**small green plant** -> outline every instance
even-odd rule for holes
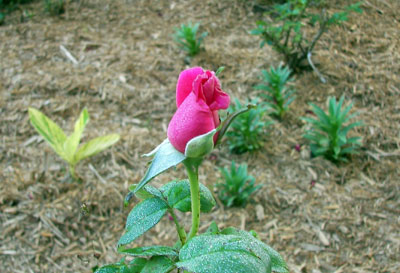
[[[182,24],[180,28],[175,28],[176,31],[174,35],[174,40],[177,42],[181,49],[182,49],[186,52],[189,57],[193,57],[199,53],[201,49],[201,45],[204,39],[208,34],[207,32],[204,32],[199,35],[197,34],[200,24],[198,23],[194,24],[188,23],[187,25],[183,24]]]
[[[347,162],[347,158],[349,155],[357,152],[357,148],[361,145],[361,137],[352,137],[348,138],[347,135],[351,129],[362,125],[362,122],[358,121],[345,125],[348,121],[358,115],[358,113],[348,115],[351,109],[353,104],[351,103],[342,110],[342,106],[344,101],[344,96],[342,96],[338,102],[337,102],[335,97],[328,97],[327,104],[329,110],[327,114],[320,108],[314,104],[310,103],[313,112],[318,119],[303,117],[303,120],[311,124],[311,129],[306,132],[304,137],[310,141],[311,154],[315,157],[318,156],[322,156],[334,162]]]
[[[261,185],[255,186],[255,178],[247,173],[247,165],[245,164],[237,166],[233,160],[230,168],[220,168],[224,181],[216,185],[218,189],[218,196],[219,198],[225,206],[229,207],[233,206],[242,207],[246,205],[248,201],[250,196],[260,188],[261,188]]]
[[[79,118],[75,124],[74,131],[71,135],[67,137],[63,130],[55,123],[41,112],[33,108],[29,108],[29,116],[31,123],[38,133],[42,136],[58,155],[68,163],[71,176],[75,179],[77,178],[75,171],[75,167],[77,163],[84,159],[94,155],[104,150],[115,143],[119,140],[119,134],[112,134],[95,138],[84,144],[78,149],[82,134],[86,125],[89,121],[89,115],[86,108],[82,111]]]
[[[259,104],[254,108],[240,115],[232,122],[230,130],[227,133],[227,138],[229,149],[232,153],[239,154],[247,152],[251,152],[260,149],[262,146],[262,140],[265,133],[266,128],[274,122],[270,121],[265,121],[263,118],[268,109],[265,105]],[[230,112],[234,112],[244,107],[237,98],[235,99],[234,104],[231,105],[229,109]]]
[[[323,8],[320,14],[310,12],[309,7],[312,1],[308,0],[288,0],[286,3],[274,5],[272,9],[266,14],[270,16],[270,20],[257,22],[257,28],[251,31],[251,34],[261,36],[262,41],[260,45],[262,48],[266,43],[271,46],[277,51],[284,56],[285,63],[295,72],[297,72],[308,66],[304,64],[304,60],[308,60],[311,67],[317,71],[311,60],[311,54],[317,42],[330,26],[341,23],[347,20],[350,12],[362,12],[360,7],[361,3],[357,3],[346,7],[343,11],[337,12],[330,15]],[[318,25],[318,29],[312,38],[305,35],[303,28],[308,25],[314,27]]]
[[[4,0],[0,0],[0,25],[4,24],[5,18],[8,13],[12,10],[12,6],[13,2],[11,2]]]
[[[294,90],[289,89],[286,85],[290,80],[290,71],[288,67],[283,67],[280,65],[275,69],[272,65],[269,71],[262,70],[264,84],[257,85],[256,88],[257,89],[269,92],[265,94],[261,94],[262,97],[266,99],[266,103],[272,110],[271,114],[275,116],[280,119],[282,119],[288,108],[295,98],[295,96],[293,96]]]
[[[26,4],[31,2],[34,0],[0,0],[0,25],[4,24],[6,16],[16,10],[18,10],[22,11],[21,20],[22,21],[26,17],[30,17],[29,12],[25,10],[24,11],[21,7],[22,4]]]
[[[46,12],[53,16],[57,16],[63,14],[65,11],[65,1],[63,0],[43,0],[44,6]]]

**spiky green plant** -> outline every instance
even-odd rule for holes
[[[347,123],[353,118],[359,114],[358,112],[348,115],[352,107],[353,103],[351,103],[342,109],[344,99],[343,95],[337,103],[336,97],[329,97],[327,101],[328,112],[326,113],[319,107],[314,104],[310,103],[313,112],[317,118],[303,117],[302,119],[310,124],[311,128],[304,133],[304,137],[310,141],[310,145],[312,156],[322,156],[334,162],[344,162],[348,161],[348,156],[352,154],[357,153],[357,149],[361,146],[361,137],[356,136],[348,138],[347,135],[353,128],[363,125],[361,121],[357,121],[352,123]]]
[[[272,65],[269,71],[262,70],[263,78],[264,83],[256,86],[256,89],[268,92],[260,95],[267,101],[265,102],[272,110],[271,114],[278,118],[282,119],[288,108],[295,98],[293,95],[294,91],[287,86],[287,83],[291,81],[290,75],[291,73],[290,68],[280,65],[275,69]]]
[[[265,120],[264,116],[268,109],[265,105],[259,104],[256,107],[236,117],[236,118],[232,123],[230,128],[226,134],[228,143],[229,149],[232,153],[241,154],[249,151],[250,152],[260,149],[262,146],[262,142],[266,133],[266,129],[273,123],[271,120]],[[230,105],[229,112],[234,112],[244,107],[237,98],[231,106]]]
[[[43,0],[44,6],[45,11],[48,13],[53,16],[57,16],[63,14],[65,11],[65,1],[63,0]]]
[[[219,198],[223,203],[226,207],[237,206],[245,206],[247,203],[251,195],[259,189],[262,185],[255,186],[255,178],[247,173],[247,165],[245,164],[237,166],[233,160],[230,167],[231,168],[219,168],[223,176],[223,182],[216,185],[218,189],[218,194]]]
[[[4,24],[6,16],[14,11],[18,10],[22,11],[21,17],[21,21],[23,21],[27,13],[29,18],[30,17],[30,13],[26,10],[22,8],[22,4],[27,4],[31,2],[33,2],[33,0],[0,0],[0,25]]]
[[[175,28],[174,40],[178,43],[179,47],[184,50],[187,54],[188,56],[192,57],[196,55],[200,52],[202,43],[204,39],[208,34],[207,32],[204,32],[199,35],[197,33],[200,26],[200,24],[196,22],[193,26],[192,23],[188,23],[187,25],[183,24],[179,28]]]

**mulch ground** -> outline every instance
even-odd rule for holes
[[[260,70],[280,63],[281,57],[268,47],[259,49],[259,38],[248,34],[262,14],[258,5],[270,5],[255,1],[144,1],[108,1],[87,0],[69,2],[66,13],[59,17],[46,16],[39,1],[25,7],[35,16],[21,23],[21,10],[6,18],[6,25],[0,27],[0,130],[1,134],[0,157],[0,260],[2,272],[91,272],[90,267],[120,260],[115,248],[130,208],[123,208],[123,200],[129,185],[138,182],[146,170],[146,163],[140,155],[151,150],[165,138],[167,125],[175,110],[175,85],[180,71],[188,67],[184,60],[184,53],[178,49],[171,37],[175,27],[188,22],[201,22],[201,30],[210,33],[205,40],[205,51],[193,59],[190,65],[215,70],[222,65],[226,67],[220,78],[224,91],[242,100],[258,96],[253,86],[260,82]],[[285,121],[275,123],[266,133],[263,150],[251,154],[231,155],[225,144],[203,163],[200,173],[200,180],[211,188],[222,178],[217,168],[229,165],[232,160],[249,165],[249,171],[263,187],[245,208],[225,209],[219,205],[209,215],[202,214],[201,232],[214,220],[222,227],[233,226],[257,231],[263,240],[281,253],[293,272],[400,272],[400,103],[400,36],[399,1],[381,0],[365,0],[362,6],[364,13],[351,15],[348,22],[331,28],[322,38],[313,55],[314,61],[328,82],[323,85],[312,71],[297,76],[293,84],[298,94]],[[309,101],[323,107],[328,96],[343,96],[352,100],[365,125],[355,132],[363,137],[363,149],[348,164],[335,165],[322,158],[311,158],[303,134],[306,125],[298,118],[306,115]],[[27,112],[28,107],[38,108],[69,132],[81,110],[87,106],[91,118],[83,140],[109,133],[119,133],[122,139],[110,149],[80,164],[77,171],[82,180],[82,184],[65,182],[66,167],[30,125]],[[176,239],[173,223],[167,218],[137,241],[135,245],[173,244]],[[152,184],[159,185],[176,178],[185,178],[184,169],[180,166],[154,179]],[[351,1],[336,1],[328,2],[327,12],[336,11]],[[76,65],[60,50],[61,45],[76,58]],[[190,215],[178,214],[188,229]],[[297,143],[303,146],[299,153],[293,148]]]

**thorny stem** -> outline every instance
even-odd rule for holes
[[[200,216],[200,194],[198,176],[198,167],[200,164],[201,160],[197,159],[193,160],[185,160],[184,163],[187,171],[190,184],[191,196],[192,225],[191,229],[187,238],[187,242],[196,235],[199,228]]]
[[[181,242],[183,247],[184,243],[185,245],[186,239],[186,233],[182,226],[179,223],[175,213],[174,212],[172,208],[169,208],[168,211],[172,217],[174,222],[176,226],[177,231]]]

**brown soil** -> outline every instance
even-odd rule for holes
[[[110,1],[84,0],[69,3],[66,14],[59,17],[44,16],[40,2],[25,7],[36,15],[21,24],[19,10],[8,17],[6,25],[0,27],[1,156],[0,213],[0,260],[2,272],[91,272],[89,268],[120,260],[115,248],[130,209],[121,206],[129,185],[138,182],[146,170],[146,162],[139,155],[151,150],[166,137],[166,128],[175,108],[175,84],[180,71],[188,67],[184,62],[184,53],[177,48],[171,37],[175,27],[188,22],[198,22],[210,34],[205,40],[205,51],[192,60],[191,66],[199,65],[211,70],[226,66],[220,80],[224,91],[243,100],[257,96],[253,86],[259,82],[260,71],[280,62],[281,57],[267,47],[259,49],[259,38],[248,34],[262,14],[254,11],[254,1],[146,1],[142,0]],[[261,152],[239,156],[230,154],[225,144],[201,168],[201,181],[212,187],[220,178],[218,167],[229,165],[232,159],[240,163],[248,162],[250,172],[263,187],[245,209],[225,209],[219,206],[209,215],[202,215],[201,232],[214,220],[222,227],[233,226],[257,231],[262,239],[280,252],[293,272],[400,272],[400,122],[400,42],[399,0],[367,0],[362,6],[364,14],[350,16],[350,20],[341,26],[332,28],[321,40],[314,52],[314,61],[329,82],[322,84],[313,72],[298,75],[294,83],[298,95],[287,118],[281,123],[274,124]],[[364,137],[362,151],[348,163],[337,166],[321,158],[310,159],[307,145],[303,145],[300,154],[292,148],[297,144],[307,144],[302,137],[305,125],[298,117],[306,115],[309,101],[323,106],[327,96],[344,94],[353,101],[365,125],[355,133]],[[83,180],[81,184],[63,182],[66,166],[43,141],[29,123],[27,111],[28,106],[38,108],[70,132],[73,123],[83,107],[87,107],[91,116],[84,140],[112,132],[121,134],[121,140],[111,149],[81,163],[77,171]],[[176,239],[172,222],[166,219],[137,241],[137,245],[164,244],[172,245]],[[180,166],[154,179],[152,184],[160,185],[175,178],[184,178],[184,169]],[[328,12],[338,10],[350,1],[329,1]],[[59,50],[62,44],[79,62],[76,66]],[[179,214],[186,227],[190,224],[190,215]],[[81,209],[86,205],[90,213]]]

